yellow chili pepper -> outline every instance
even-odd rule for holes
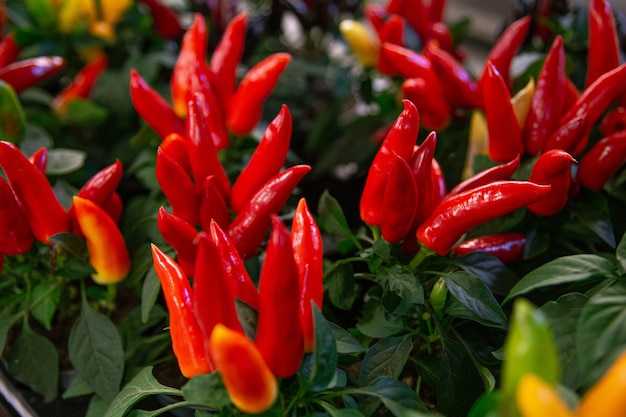
[[[537,376],[529,373],[524,375],[519,382],[516,394],[517,401],[519,409],[523,417],[575,417],[575,414],[570,411],[556,392],[554,388]]]
[[[379,48],[377,39],[373,35],[363,24],[357,21],[348,19],[342,21],[339,26],[340,31],[344,38],[351,48],[359,62],[365,67],[372,67],[377,64],[379,56]]]
[[[99,0],[100,7],[101,17],[104,21],[113,26],[120,21],[122,17],[131,6],[132,4],[132,0]]]
[[[523,127],[531,105],[535,89],[535,84],[534,79],[531,78],[528,82],[525,87],[518,91],[511,99],[511,101],[516,118],[521,129]]]
[[[462,174],[462,180],[469,178],[475,174],[474,165],[474,160],[477,155],[487,155],[488,143],[488,135],[485,116],[481,111],[473,111],[471,115],[467,150],[465,163]]]
[[[623,352],[596,384],[586,392],[581,401],[577,412],[577,416],[582,417],[614,417],[626,415],[626,352]]]

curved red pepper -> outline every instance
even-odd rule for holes
[[[431,61],[422,54],[407,48],[391,43],[383,43],[380,49],[381,59],[385,59],[388,64],[395,70],[392,75],[399,74],[406,79],[415,78],[423,78],[429,81],[436,78]]]
[[[197,244],[199,237],[199,232],[193,226],[181,219],[169,213],[161,206],[158,213],[158,228],[165,241],[177,252],[177,260],[180,265],[188,276],[193,276],[194,272],[197,250]]]
[[[432,160],[431,169],[432,173],[433,195],[432,199],[433,203],[433,207],[440,203],[447,194],[447,189],[446,180],[444,174],[440,165],[434,157]]]
[[[620,53],[619,42],[614,18],[610,3],[605,0],[591,0],[589,4],[588,13],[588,29],[587,74],[584,87],[588,87],[601,76],[619,66],[620,62]]]
[[[579,148],[579,144],[587,142],[586,136],[587,136],[589,129],[588,123],[589,115],[587,112],[580,112],[580,115],[574,117],[558,128],[545,144],[543,150],[545,152],[552,149],[561,149],[572,154]]]
[[[158,0],[139,0],[148,7],[154,23],[155,28],[158,34],[164,38],[175,39],[179,37],[183,31],[176,14],[173,10],[163,4]]]
[[[117,192],[113,192],[107,202],[102,206],[109,216],[113,219],[115,223],[119,223],[123,210],[123,201],[121,195]]]
[[[392,15],[387,20],[382,23],[381,27],[377,29],[380,44],[388,43],[403,46],[404,44],[404,19],[398,15]],[[379,54],[379,58],[377,64],[377,68],[381,73],[391,75],[395,74],[395,67],[387,62],[382,54]]]
[[[54,111],[61,114],[67,111],[67,108],[70,102],[75,99],[87,99],[91,93],[100,75],[106,68],[108,63],[108,59],[107,55],[103,54],[85,66],[77,73],[72,82],[59,93],[55,97],[52,102],[51,106]]]
[[[169,329],[172,341],[172,347],[182,374],[188,378],[198,375],[212,372],[214,368],[208,357],[205,347],[205,337],[194,314],[192,299],[192,290],[188,279],[180,266],[156,246],[152,244],[153,265],[160,280],[169,314]]]
[[[323,245],[321,232],[315,220],[307,207],[306,200],[301,198],[295,210],[290,235],[295,262],[297,267],[300,286],[300,315],[304,338],[304,348],[306,352],[314,351],[315,338],[312,302],[321,310],[324,296],[323,277]]]
[[[3,177],[0,176],[0,230],[3,230],[0,234],[0,259],[2,254],[11,255],[16,255],[28,252],[31,248],[34,242],[34,237],[32,233],[27,219],[18,202],[15,198],[11,189]]]
[[[0,80],[4,81],[11,85],[17,94],[43,80],[59,73],[66,66],[66,60],[58,56],[41,57],[31,58],[13,62],[1,68],[0,69]]]
[[[187,173],[174,159],[170,157],[160,148],[157,150],[156,165],[156,178],[164,195],[171,206],[173,215],[177,216],[191,225],[197,225],[199,221],[198,208],[198,199],[193,181],[191,179]]]
[[[496,257],[505,263],[509,263],[519,261],[523,259],[524,252],[526,241],[526,236],[522,233],[504,233],[479,237],[467,240],[454,247],[452,251],[455,255],[464,256],[471,252],[480,251],[486,252]]]
[[[36,151],[29,157],[29,161],[36,167],[44,174],[46,173],[47,164],[48,160],[48,155],[47,150],[44,146]]]
[[[232,287],[233,295],[253,308],[258,310],[259,306],[259,297],[257,289],[252,281],[240,256],[236,248],[229,237],[219,225],[217,222],[211,222],[209,229],[209,234],[219,253],[219,259],[224,270]]]
[[[259,285],[260,303],[255,344],[261,353],[273,374],[279,377],[284,378],[294,375],[299,368],[304,351],[304,340],[300,317],[300,285],[289,232],[286,227],[277,215],[271,215],[272,229],[261,271]]]
[[[224,118],[222,107],[215,92],[212,85],[206,84],[204,86],[195,91],[194,98],[197,101],[202,114],[210,128],[209,133],[217,150],[227,148],[230,144],[230,139]]]
[[[413,151],[419,128],[420,117],[415,105],[407,100],[403,100],[404,108],[402,112],[397,118],[371,163],[360,201],[360,216],[363,221],[374,226],[380,226],[382,219],[382,207],[381,203],[386,185],[388,174],[395,161],[394,153],[405,160],[409,159]]]
[[[0,141],[0,164],[16,198],[19,202],[29,222],[31,229],[37,240],[47,244],[52,235],[69,231],[69,215],[56,198],[52,188],[44,174],[28,160],[16,146],[6,141]]]
[[[245,44],[247,13],[244,11],[231,20],[221,37],[216,47],[211,56],[210,63],[210,69],[213,75],[213,84],[215,89],[215,93],[218,98],[221,105],[222,114],[226,114],[230,100],[234,92],[237,78],[236,73],[237,67],[241,59]]]
[[[530,108],[523,129],[523,136],[526,153],[530,155],[536,155],[543,149],[544,145],[559,127],[565,92],[565,53],[561,36],[557,36],[552,44],[538,77]]]
[[[382,206],[381,235],[389,243],[398,243],[404,239],[410,232],[413,224],[418,205],[418,188],[411,168],[407,162],[395,153],[394,156],[395,162],[392,166],[387,178],[385,189],[382,200],[379,202]]]
[[[15,37],[13,33],[9,33],[0,42],[0,69],[15,61],[19,55],[20,51],[19,47],[15,41]]]
[[[401,16],[407,20],[411,26],[417,33],[423,41],[427,40],[429,21],[429,14],[428,5],[421,1],[395,0],[391,0],[387,5],[387,12],[390,14],[396,14]]]
[[[253,256],[259,249],[271,223],[271,215],[279,212],[299,182],[311,169],[309,165],[298,165],[286,169],[269,180],[250,200],[242,210],[236,216],[229,226],[227,231],[242,258],[247,259]]]
[[[234,212],[238,213],[255,193],[262,187],[264,183],[279,172],[285,161],[289,148],[292,132],[292,118],[287,106],[283,105],[280,112],[269,125],[247,164],[234,182],[230,196],[230,203]]]
[[[617,132],[618,131],[626,129],[626,107],[621,107],[621,106],[612,110],[603,117],[600,126],[600,132],[603,138]]]
[[[401,87],[403,96],[417,105],[420,109],[420,118],[423,126],[431,130],[436,130],[445,129],[451,121],[452,110],[442,92],[439,82],[435,79],[430,81],[424,78],[409,78],[403,82]]]
[[[449,198],[457,194],[497,181],[509,179],[515,172],[519,166],[521,158],[518,156],[506,163],[492,167],[478,173],[456,185],[454,188],[449,191],[445,198]]]
[[[186,141],[180,133],[171,133],[164,138],[159,146],[160,149],[179,164],[191,177],[192,173]]]
[[[485,114],[487,125],[489,138],[488,143],[488,152],[491,159],[497,162],[502,162],[509,161],[524,153],[524,146],[522,140],[521,132],[511,102],[511,97],[505,80],[492,63],[488,60],[486,72],[482,80],[482,90]]]
[[[541,154],[534,165],[529,178],[529,181],[539,184],[546,184],[551,186],[550,192],[534,203],[528,205],[528,209],[532,212],[539,215],[546,216],[554,215],[563,209],[569,199],[571,180],[570,166],[572,162],[576,162],[574,158],[568,153],[562,150],[556,149]]]
[[[205,179],[204,183],[200,192],[198,214],[200,224],[203,230],[209,230],[212,221],[217,222],[222,229],[227,229],[231,221],[231,213],[226,201],[220,192],[217,186],[215,176],[211,175]]]
[[[413,223],[414,229],[429,216],[437,203],[433,199],[432,163],[437,144],[437,136],[436,132],[432,131],[420,146],[416,149],[411,158],[410,165],[417,188],[418,195],[417,199],[419,203],[417,207]]]
[[[130,69],[130,92],[133,105],[139,115],[162,139],[166,138],[169,134],[175,133],[181,135],[185,134],[185,121],[177,115],[166,100],[147,84],[135,69]]]
[[[425,246],[442,256],[446,255],[462,236],[477,225],[509,213],[533,203],[548,193],[550,189],[550,185],[541,185],[523,181],[498,181],[463,192],[441,202],[426,221],[420,225],[416,234],[419,241]]]
[[[593,190],[601,190],[604,186],[626,160],[626,129],[612,134],[604,138],[598,142],[584,155],[579,164],[577,174],[578,181],[583,185]]]
[[[278,82],[279,78],[292,58],[290,54],[286,53],[275,53],[262,60],[251,68],[245,75],[239,84],[229,103],[226,119],[226,123],[230,131],[235,134],[242,135],[248,133],[254,128],[261,118],[264,101],[265,101]]]

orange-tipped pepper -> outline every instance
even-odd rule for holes
[[[156,164],[156,177],[163,193],[172,207],[173,214],[194,226],[198,223],[198,199],[196,194],[195,185],[183,167],[177,161],[172,158],[159,147],[157,151]]]
[[[212,358],[216,368],[220,373],[231,400],[236,407],[243,412],[251,414],[259,414],[269,409],[274,403],[278,395],[278,382],[268,367],[256,346],[241,333],[228,329],[225,325],[217,324],[211,335],[209,345]]]
[[[193,276],[194,272],[197,250],[197,246],[198,234],[203,232],[198,232],[194,227],[182,219],[174,215],[169,213],[161,206],[158,213],[158,229],[167,243],[173,247],[177,254],[177,260],[187,275]]]
[[[74,196],[73,201],[74,211],[81,231],[85,238],[89,255],[89,262],[96,272],[91,276],[95,282],[102,285],[114,284],[123,280],[130,270],[131,263],[124,239],[115,221],[107,214],[105,210],[93,202],[84,198]]]
[[[100,75],[106,68],[108,61],[107,55],[103,54],[88,64],[79,71],[74,78],[73,82],[61,91],[54,99],[51,106],[54,111],[59,114],[64,114],[71,101],[77,99],[87,99],[91,93]]]

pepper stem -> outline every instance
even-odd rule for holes
[[[436,254],[435,252],[427,247],[420,243],[420,247],[418,252],[413,258],[409,264],[409,269],[414,272],[415,272],[420,265],[421,265],[424,260]]]

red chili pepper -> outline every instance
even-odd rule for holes
[[[510,68],[512,61],[526,38],[532,19],[529,14],[517,20],[507,27],[505,31],[501,34],[487,56],[487,62],[491,62],[494,67],[501,75],[506,86],[510,87]],[[486,75],[488,67],[485,67],[479,81],[479,86]]]
[[[139,116],[163,139],[173,133],[184,135],[185,131],[185,121],[177,115],[166,100],[161,96],[144,81],[134,68],[130,70],[130,90],[132,103]]]
[[[566,76],[565,79],[565,90],[563,106],[562,111],[562,117],[569,111],[579,98],[580,93],[577,87],[570,78]]]
[[[210,69],[213,75],[213,83],[216,95],[221,105],[222,114],[226,114],[230,100],[234,92],[237,78],[236,73],[237,67],[241,59],[245,44],[247,13],[243,12],[236,16],[228,25],[211,56],[210,63]]]
[[[389,243],[398,243],[403,240],[411,231],[417,210],[418,204],[418,188],[411,168],[407,162],[396,154],[393,154],[395,161],[390,170],[382,199],[379,204],[382,204],[381,235]]]
[[[31,229],[37,240],[47,244],[50,243],[50,237],[56,234],[69,231],[69,218],[68,214],[58,201],[45,175],[29,161],[15,145],[5,141],[0,141],[0,164],[16,198],[19,202],[29,222]]]
[[[216,149],[219,150],[226,148],[230,145],[230,140],[224,118],[220,103],[212,86],[207,85],[195,92],[194,97],[198,103],[200,109],[203,116],[207,121],[207,123],[210,128],[209,132]]]
[[[158,0],[139,0],[149,8],[154,24],[156,30],[159,35],[165,38],[174,39],[178,38],[181,34],[184,31],[179,22],[177,14],[171,9],[163,4]]]
[[[234,297],[239,299],[258,311],[259,305],[259,295],[257,289],[252,281],[240,256],[236,248],[231,240],[218,223],[214,221],[209,225],[210,237],[216,246],[219,253],[219,259],[228,278],[229,283],[232,285],[232,290]]]
[[[404,108],[402,112],[397,118],[371,163],[360,201],[360,215],[362,220],[368,224],[375,226],[380,226],[382,221],[382,207],[381,203],[386,185],[388,174],[395,161],[394,153],[405,160],[409,159],[413,151],[419,128],[420,117],[415,105],[407,100],[403,100]]]
[[[234,182],[230,196],[230,203],[234,212],[238,213],[266,181],[278,173],[285,162],[289,148],[292,131],[292,118],[287,106],[283,105],[280,112],[269,125],[265,131],[263,136],[247,164]]]
[[[20,51],[19,47],[15,41],[15,37],[13,33],[9,33],[0,42],[0,69],[15,61],[19,55]]]
[[[216,324],[220,323],[230,329],[243,333],[237,314],[235,306],[235,301],[229,277],[224,269],[220,254],[214,242],[205,234],[200,234],[198,241],[198,247],[194,273],[192,302],[195,315],[204,335],[210,336]]]
[[[323,277],[323,245],[321,232],[303,197],[297,205],[292,222],[291,233],[291,239],[294,258],[298,272],[300,287],[300,315],[304,338],[304,347],[306,353],[314,351],[315,338],[312,302],[321,310],[324,296]]]
[[[418,196],[417,198],[418,202],[417,208],[413,222],[413,230],[430,215],[437,203],[433,199],[432,162],[437,144],[437,133],[433,131],[415,151],[411,157],[410,164],[414,179],[417,186]]]
[[[287,378],[295,374],[299,368],[304,351],[304,340],[300,317],[300,302],[301,292],[297,269],[292,248],[292,243],[287,228],[277,215],[271,215],[272,229],[261,271],[259,285],[260,303],[255,344],[261,353],[273,374],[282,378]]]
[[[217,186],[215,176],[209,175],[205,180],[200,192],[198,214],[200,224],[203,230],[209,230],[212,221],[217,222],[222,229],[227,229],[231,221],[231,213],[227,203]]]
[[[543,150],[545,152],[552,149],[561,149],[569,153],[573,153],[579,148],[579,144],[584,143],[586,146],[589,129],[588,124],[589,114],[586,112],[580,112],[579,116],[574,117],[558,128],[556,132],[551,136],[545,144]]]
[[[178,262],[188,276],[193,276],[194,272],[197,250],[197,244],[199,237],[199,232],[193,226],[181,219],[169,213],[161,206],[158,215],[158,229],[165,240],[176,252]]]
[[[422,54],[404,47],[390,43],[383,43],[380,49],[381,59],[385,59],[388,64],[395,70],[392,75],[399,74],[406,79],[415,78],[422,78],[429,81],[436,78],[431,61]]]
[[[562,38],[559,34],[554,40],[545,60],[538,77],[530,108],[523,129],[523,138],[526,151],[529,155],[537,155],[543,148],[548,139],[556,132],[560,124],[560,117],[562,110],[565,91],[565,55]]]
[[[456,60],[462,60],[463,56],[456,50],[454,48],[452,35],[446,24],[439,22],[435,22],[430,24],[425,39],[426,43],[433,41],[437,43],[440,48],[452,56]]]
[[[47,150],[44,146],[32,154],[29,160],[32,164],[36,167],[45,175],[47,166],[48,156]]]
[[[429,6],[429,20],[432,22],[442,22],[443,20],[444,11],[446,7],[446,0],[431,0]]]
[[[570,164],[577,161],[568,153],[562,150],[556,149],[541,154],[534,165],[528,181],[539,184],[546,184],[551,186],[550,192],[541,198],[536,202],[528,205],[528,209],[532,212],[539,215],[546,216],[554,215],[563,209],[569,199],[571,181]]]
[[[488,143],[488,152],[491,159],[497,162],[503,162],[512,160],[518,155],[522,155],[524,151],[521,132],[511,102],[511,97],[505,80],[493,64],[489,61],[487,64],[487,69],[482,80],[482,89],[484,108],[488,131],[489,138]]]
[[[57,95],[52,102],[51,106],[53,110],[59,114],[65,113],[70,102],[75,99],[87,99],[91,93],[101,73],[106,69],[108,62],[107,54],[103,54],[85,66],[77,73],[72,82]]]
[[[283,72],[287,65],[291,60],[291,55],[287,53],[275,53],[262,60],[251,68],[245,75],[239,84],[229,103],[226,121],[226,123],[231,132],[240,135],[250,132],[256,125],[259,121],[262,115],[263,104],[278,82],[280,76]]]
[[[113,192],[107,202],[102,206],[109,216],[113,219],[115,223],[119,223],[123,210],[123,201],[121,196],[118,192]]]
[[[274,403],[278,395],[278,383],[259,351],[253,343],[240,333],[218,324],[211,335],[209,347],[216,368],[220,373],[232,403],[241,411],[248,414],[259,414],[269,409]]]
[[[431,215],[418,229],[416,234],[419,241],[425,246],[442,256],[446,255],[457,241],[467,232],[476,226],[493,219],[507,214],[531,204],[549,192],[551,186],[536,184],[524,181],[498,181],[463,192],[443,201],[436,207]]]
[[[551,29],[547,26],[545,22],[550,20],[551,9],[553,1],[551,0],[539,0],[537,3],[535,17],[535,34],[545,43],[549,42],[551,33]]]
[[[524,252],[526,241],[526,236],[522,233],[503,233],[479,237],[467,240],[454,247],[452,251],[455,255],[464,256],[471,252],[480,251],[486,252],[496,257],[505,263],[509,263],[519,261],[523,259]]]
[[[518,156],[506,163],[487,169],[476,174],[455,186],[446,196],[446,199],[466,191],[472,189],[497,181],[509,179],[517,169],[520,163],[520,156]]]
[[[205,349],[205,337],[194,314],[192,299],[192,291],[189,281],[182,268],[173,260],[152,243],[153,266],[160,280],[169,314],[169,329],[172,341],[172,347],[182,374],[188,378],[198,375],[212,372],[214,368]]]
[[[193,175],[191,169],[186,141],[180,133],[171,133],[164,138],[159,146],[160,149],[179,164],[190,176]]]
[[[417,33],[423,41],[427,41],[427,37],[429,22],[429,14],[428,5],[421,1],[395,0],[391,0],[387,5],[387,12],[390,14],[396,14],[401,16],[407,20],[411,26]]]
[[[442,92],[439,82],[435,79],[430,81],[424,78],[411,78],[404,81],[401,87],[405,98],[415,103],[420,109],[420,118],[423,126],[431,130],[443,130],[449,125],[452,111]]]
[[[433,157],[431,166],[432,176],[433,191],[433,195],[432,199],[435,206],[441,202],[447,193],[447,189],[446,180],[444,174],[440,165],[437,160]]]
[[[74,212],[82,233],[85,238],[89,257],[89,262],[96,272],[91,276],[95,282],[102,285],[108,285],[120,282],[128,275],[131,265],[130,259],[124,238],[114,220],[107,214],[105,210],[90,200],[76,196],[73,196],[73,202]]]
[[[311,169],[309,165],[298,165],[286,169],[269,180],[250,200],[246,205],[236,216],[229,226],[227,231],[242,258],[247,259],[253,256],[259,249],[271,223],[271,215],[279,212],[299,182]]]
[[[198,209],[199,203],[194,184],[185,170],[174,159],[170,157],[160,148],[157,150],[156,167],[156,177],[163,193],[171,206],[173,215],[177,216],[191,225],[196,226],[199,221]]]
[[[622,130],[614,133],[598,141],[582,158],[578,166],[577,177],[578,181],[583,185],[593,190],[601,190],[604,186],[626,160],[626,130]]]
[[[0,175],[0,230],[3,230],[0,234],[0,254],[11,255],[16,255],[28,252],[31,248],[34,242],[34,237],[32,233],[27,219],[7,182]]]
[[[382,26],[377,30],[380,44],[387,43],[402,46],[404,45],[404,19],[398,15],[393,15],[388,18],[386,22],[383,22]],[[391,75],[395,74],[395,68],[384,59],[383,55],[379,54],[379,58],[377,64],[377,68],[381,73]]]
[[[66,66],[66,59],[56,56],[41,57],[31,58],[13,62],[1,68],[0,69],[0,80],[4,81],[11,85],[17,94],[28,88],[47,78],[51,77],[59,72]]]
[[[612,110],[603,117],[600,124],[600,132],[603,138],[609,135],[618,131],[626,129],[626,108],[621,106]]]
[[[226,173],[219,159],[216,147],[211,136],[211,132],[206,120],[203,116],[200,108],[198,96],[194,94],[194,98],[188,102],[188,106],[186,124],[188,152],[197,192],[200,192],[203,183],[206,178],[211,175],[215,175],[217,186],[226,200],[230,192],[230,182]]]
[[[376,3],[366,3],[363,7],[364,12],[364,16],[367,20],[377,32],[381,29],[384,24],[387,17],[387,12],[384,6],[380,4]]]
[[[587,74],[585,84],[586,89],[601,76],[606,73],[618,67],[620,63],[620,55],[619,42],[614,18],[610,3],[605,0],[591,0],[589,4],[588,13],[588,27],[589,33],[588,42],[587,65]]]

